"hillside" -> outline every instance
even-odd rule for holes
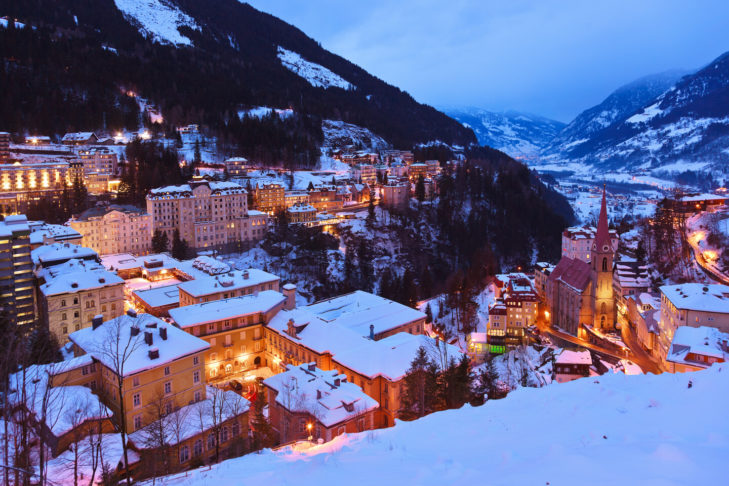
[[[174,126],[197,122],[224,143],[234,143],[241,134],[237,113],[249,107],[264,106],[293,109],[294,114],[268,128],[272,145],[285,140],[293,154],[287,157],[311,165],[310,148],[321,143],[321,119],[340,120],[370,129],[398,148],[435,140],[464,145],[477,141],[471,131],[433,108],[416,102],[410,95],[378,79],[345,59],[323,49],[318,43],[293,26],[235,0],[29,0],[23,2],[0,0],[0,14],[21,19],[32,27],[0,29],[0,54],[5,61],[0,78],[5,93],[0,102],[4,131],[58,134],[71,130],[138,128],[141,117],[137,100],[126,95],[132,91],[160,109],[164,120],[161,128],[168,131]]]
[[[448,108],[443,111],[467,127],[473,130],[480,144],[489,146],[516,158],[527,159],[537,156],[541,150],[548,146],[555,137],[566,126],[562,122],[531,114],[514,111],[495,112],[477,108]]]
[[[159,482],[177,486],[194,486],[222,482],[236,483],[243,475],[252,483],[264,483],[274,478],[278,484],[295,484],[305,477],[311,484],[406,484],[429,485],[456,484],[484,484],[583,485],[587,482],[596,485],[718,483],[724,477],[726,441],[729,436],[729,422],[725,419],[724,402],[715,398],[729,394],[728,367],[715,365],[712,369],[696,373],[628,376],[615,374],[538,388],[522,388],[499,400],[492,400],[480,407],[440,412],[413,422],[398,422],[395,428],[342,436],[329,443],[306,450],[287,448],[246,456]]]

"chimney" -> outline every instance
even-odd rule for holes
[[[287,332],[290,336],[295,337],[296,337],[296,327],[293,319],[289,319],[287,323]]]
[[[127,315],[130,317],[135,318],[137,317],[137,313],[135,309],[131,308],[127,310]]]
[[[334,379],[334,386],[335,388],[340,386],[341,384],[341,379],[338,377]]]
[[[317,389],[317,399],[321,399],[322,397],[322,395],[321,390]]]
[[[283,286],[283,294],[285,298],[284,307],[285,310],[293,310],[296,306],[296,290],[297,290],[295,285],[291,283],[287,283],[287,284]]]
[[[162,340],[167,340],[167,328],[165,327],[160,327],[159,330],[160,338],[161,336]]]
[[[159,357],[159,352],[158,348],[152,348],[148,351],[148,355],[151,360],[158,359]]]
[[[140,329],[136,326],[132,326],[130,330],[131,334],[131,336],[136,336],[140,333]]]
[[[370,331],[369,338],[374,341],[375,339],[374,329],[374,325],[372,324],[370,324],[369,329],[370,327]]]
[[[243,273],[243,278],[245,279],[249,279],[249,274],[248,270],[245,270]]]
[[[312,371],[311,372],[315,371],[316,364],[314,363],[316,362],[311,362],[309,363],[308,364],[308,371]]]
[[[92,329],[94,330],[101,326],[103,323],[103,316],[101,315],[97,315],[93,317],[92,322]]]
[[[144,336],[145,342],[146,344],[151,346],[153,343],[153,337],[152,332],[148,331],[145,331]]]

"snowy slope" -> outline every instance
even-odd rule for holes
[[[568,157],[582,145],[587,144],[594,139],[599,139],[601,133],[609,127],[626,119],[667,90],[686,73],[682,71],[669,71],[663,73],[647,76],[632,82],[617,89],[599,104],[582,112],[558,134],[545,150],[545,154]]]
[[[385,140],[368,129],[360,126],[338,120],[322,120],[322,129],[324,137],[323,148],[339,148],[354,145],[358,145],[364,150],[371,150],[373,151],[390,148],[390,144]]]
[[[726,480],[726,452],[729,445],[729,422],[726,418],[725,397],[729,396],[729,366],[716,366],[698,373],[629,376],[613,374],[539,388],[521,388],[502,399],[487,402],[484,406],[437,413],[410,423],[400,422],[393,428],[340,437],[329,443],[306,450],[286,448],[276,452],[267,451],[226,461],[207,470],[198,470],[164,480],[160,484],[192,486],[212,484],[237,484],[243,476],[249,484],[300,484],[303,477],[307,484],[368,484],[437,485],[465,484],[514,485],[586,485],[647,484],[655,485],[720,484]]]
[[[283,65],[288,69],[308,81],[312,86],[327,89],[331,87],[341,88],[347,90],[355,87],[343,78],[330,70],[318,64],[306,60],[296,53],[278,46],[278,57]]]
[[[527,158],[535,156],[552,141],[555,136],[565,127],[564,123],[535,115],[513,111],[495,112],[477,108],[444,108],[444,112],[474,131],[480,143],[502,151],[513,157],[520,158]]]
[[[185,26],[195,30],[201,30],[194,19],[180,10],[177,6],[165,0],[114,0],[117,7],[131,23],[135,25],[143,35],[152,37],[155,42],[179,45],[192,45],[192,41],[180,33],[178,27]]]

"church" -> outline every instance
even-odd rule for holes
[[[606,193],[604,188],[596,233],[590,251],[590,262],[563,256],[546,280],[545,297],[552,325],[558,327],[571,334],[577,335],[582,324],[603,331],[615,330],[616,310],[613,286],[613,264],[615,256],[608,224]]]

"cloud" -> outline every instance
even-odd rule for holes
[[[729,44],[721,44],[729,30],[729,1],[686,2],[675,0],[573,0],[551,1],[529,0],[496,1],[372,0],[365,2],[348,2],[329,0],[255,0],[253,6],[278,16],[300,28],[330,50],[356,63],[386,81],[408,91],[418,100],[437,105],[471,105],[497,109],[517,109],[568,120],[582,110],[599,102],[614,89],[641,76],[676,68],[696,68],[729,49]]]

